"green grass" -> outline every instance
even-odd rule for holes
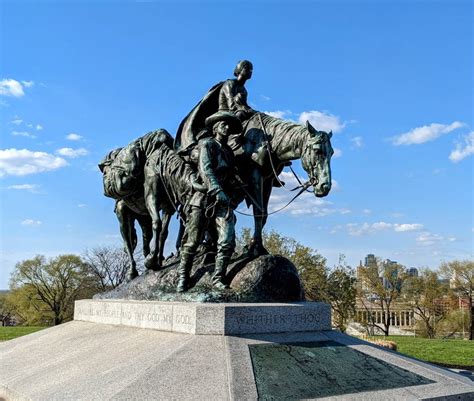
[[[9,340],[35,332],[43,329],[46,327],[32,326],[13,326],[1,327],[0,325],[0,342]]]
[[[397,343],[397,351],[403,354],[425,361],[446,366],[459,367],[474,367],[474,341],[449,339],[449,340],[423,338],[407,336],[391,336],[387,337],[381,336],[376,336],[375,339],[386,339]]]

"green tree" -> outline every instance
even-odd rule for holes
[[[17,263],[11,277],[10,285],[13,296],[17,301],[17,311],[27,322],[31,320],[28,316],[32,310],[51,316],[54,326],[64,321],[72,318],[74,305],[74,301],[80,297],[90,297],[95,284],[87,270],[87,266],[77,255],[61,255],[48,261],[44,256],[39,255],[34,258]]]
[[[462,308],[451,310],[447,313],[445,318],[440,324],[438,328],[438,332],[443,333],[443,338],[449,338],[454,336],[459,333],[462,333],[463,338],[468,327],[469,321],[468,311]]]
[[[446,318],[448,311],[444,306],[443,298],[447,294],[448,290],[447,285],[442,283],[439,279],[437,272],[423,269],[417,277],[413,276],[407,279],[403,289],[403,295],[406,302],[412,309],[421,327],[421,332],[426,334],[428,338],[435,338],[437,331],[440,327],[440,323]]]
[[[341,254],[338,265],[334,269],[330,271],[327,277],[327,291],[326,289],[327,300],[331,305],[334,325],[342,332],[346,332],[348,321],[355,312],[356,296],[357,295],[355,274],[353,269],[345,263],[345,257]]]
[[[327,301],[327,274],[326,259],[314,249],[303,245],[294,239],[280,234],[274,230],[272,231],[263,233],[263,242],[266,249],[273,255],[280,255],[290,260],[296,266],[304,288],[306,299],[312,301]],[[238,249],[245,249],[246,244],[250,242],[251,236],[250,229],[244,228],[240,236],[237,240]]]
[[[44,302],[40,299],[34,286],[26,284],[14,288],[10,291],[7,298],[9,303],[12,307],[16,322],[21,325],[36,326],[48,326],[52,324],[53,320],[53,315],[51,311]]]
[[[467,300],[470,311],[469,316],[469,340],[474,340],[474,305],[473,301],[474,295],[474,261],[467,260],[459,261],[454,261],[441,264],[441,272],[446,278],[450,280],[450,286],[456,295]]]
[[[378,328],[383,332],[385,336],[389,336],[389,331],[391,324],[391,315],[393,304],[398,300],[402,288],[407,276],[404,269],[401,265],[390,263],[385,263],[378,260],[375,264],[370,266],[358,266],[359,278],[359,282],[357,283],[358,297],[362,304],[366,310],[369,317],[369,326]],[[382,314],[381,324],[376,323],[371,310],[373,304],[382,310]]]
[[[14,308],[9,301],[8,296],[7,294],[0,294],[0,315],[1,325],[4,326],[8,325],[10,321],[14,318]]]

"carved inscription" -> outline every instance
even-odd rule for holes
[[[121,308],[111,308],[108,304],[103,304],[98,307],[95,305],[88,304],[90,305],[80,305],[77,309],[77,314],[81,317],[91,317],[95,316],[107,318],[120,318],[122,313]]]
[[[189,315],[178,314],[176,315],[175,316],[175,323],[189,325],[193,324],[192,323],[191,315],[190,317]]]
[[[134,320],[140,322],[151,322],[167,324],[171,324],[172,320],[172,318],[171,314],[164,312],[158,313],[160,312],[140,312],[138,311],[134,313]]]
[[[106,319],[111,318],[121,319],[125,324],[140,323],[153,323],[152,326],[156,326],[157,324],[170,327],[173,322],[182,325],[192,325],[194,320],[190,315],[181,313],[173,315],[170,309],[149,310],[147,311],[135,310],[124,305],[122,308],[104,303],[105,304],[78,304],[76,307],[76,315],[78,319],[83,319],[87,320],[93,317],[98,317]]]
[[[321,323],[321,317],[319,313],[304,312],[306,313],[291,314],[286,314],[262,313],[236,317],[238,324],[243,325],[283,325],[287,326],[300,325],[313,325]]]

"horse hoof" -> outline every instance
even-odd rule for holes
[[[130,281],[138,277],[138,272],[135,268],[135,270],[130,270],[127,272],[126,281]]]
[[[144,265],[148,270],[157,270],[156,258],[151,258],[147,257],[145,260]]]
[[[268,255],[269,253],[262,244],[254,243],[252,243],[248,248],[247,254],[251,257],[256,257],[264,255]]]

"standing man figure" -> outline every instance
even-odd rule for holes
[[[186,224],[184,236],[185,240],[181,247],[181,258],[178,270],[179,280],[177,288],[177,292],[183,292],[189,289],[190,272],[197,247],[201,242],[207,223],[214,224],[217,234],[217,249],[213,279],[214,286],[219,289],[229,288],[225,281],[226,269],[235,246],[235,217],[230,199],[231,189],[231,177],[234,166],[234,158],[233,153],[227,142],[229,136],[240,132],[242,128],[240,121],[233,113],[226,111],[215,113],[207,118],[205,122],[206,127],[211,128],[214,135],[200,140],[197,146],[197,161],[199,178],[206,190],[202,192],[195,191],[186,207]]]

